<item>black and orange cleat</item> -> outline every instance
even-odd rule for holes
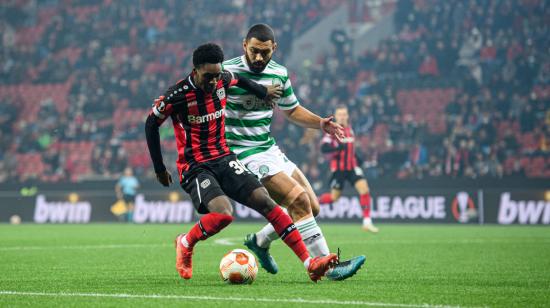
[[[312,281],[316,282],[322,278],[330,268],[334,267],[338,262],[338,256],[332,253],[328,255],[316,257],[311,259],[308,269],[309,276]]]

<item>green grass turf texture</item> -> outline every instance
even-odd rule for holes
[[[241,241],[245,234],[256,231],[261,225],[249,223],[234,223],[214,237],[196,245],[194,259],[194,277],[188,281],[181,280],[174,269],[175,253],[173,241],[176,234],[187,230],[191,225],[137,225],[127,224],[55,225],[0,225],[0,293],[0,307],[25,306],[160,306],[199,306],[203,307],[282,306],[286,307],[325,306],[349,306],[350,301],[371,306],[400,307],[415,307],[422,304],[470,307],[537,307],[550,306],[550,228],[517,226],[381,225],[381,232],[376,235],[364,232],[355,224],[321,224],[329,245],[334,252],[340,246],[343,259],[360,254],[367,255],[367,262],[357,275],[345,281],[335,282],[324,280],[316,284],[309,280],[301,263],[280,240],[272,245],[272,252],[280,267],[278,275],[270,275],[261,268],[253,285],[229,285],[222,282],[218,272],[219,261],[224,254],[234,248],[244,248]],[[198,296],[194,299],[178,298],[119,298],[88,296],[41,296],[29,294],[5,294],[5,291],[57,293],[81,293]],[[218,245],[214,240],[223,238],[233,239],[234,245]],[[283,302],[288,299],[293,300],[333,301],[324,303]],[[261,299],[257,301],[226,300],[230,297]],[[205,295],[218,299],[203,299]]]

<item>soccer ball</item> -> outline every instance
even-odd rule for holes
[[[243,249],[235,249],[224,255],[220,263],[220,273],[224,282],[232,284],[251,284],[255,280],[258,270],[258,268],[255,257],[249,252]]]

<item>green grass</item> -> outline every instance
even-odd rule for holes
[[[197,245],[194,258],[194,277],[189,282],[179,279],[174,267],[173,239],[177,233],[187,230],[190,226],[166,225],[132,225],[110,224],[75,225],[0,225],[0,307],[25,306],[199,306],[320,306],[321,302],[296,302],[297,299],[324,301],[325,306],[360,304],[373,306],[398,307],[418,307],[423,304],[474,307],[537,307],[550,306],[550,227],[525,227],[417,225],[381,225],[381,232],[377,235],[363,233],[357,224],[323,224],[324,232],[332,249],[341,248],[344,258],[360,254],[367,255],[367,264],[357,275],[343,282],[322,281],[316,284],[309,281],[302,264],[279,240],[271,249],[280,267],[279,275],[270,275],[260,269],[256,283],[249,285],[226,285],[218,277],[218,264],[223,254],[234,248],[243,248],[241,239],[247,233],[255,231],[261,225],[234,223],[215,237]],[[160,297],[105,297],[109,294],[156,295]],[[234,245],[226,246],[217,244],[214,240],[223,238],[233,239]],[[231,296],[255,301],[228,300]],[[16,290],[18,294],[5,294]]]

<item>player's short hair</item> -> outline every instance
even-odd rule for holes
[[[348,111],[348,107],[347,106],[343,104],[340,104],[335,107],[335,111],[341,109],[346,109],[344,110]]]
[[[269,25],[261,23],[260,24],[256,24],[251,27],[248,31],[246,37],[246,41],[248,41],[253,38],[255,38],[263,42],[265,42],[271,40],[274,44],[275,40],[275,36],[273,30]]]
[[[194,67],[198,67],[204,64],[208,63],[213,64],[222,63],[224,60],[224,56],[222,48],[218,45],[213,43],[206,43],[196,48],[193,52],[192,59]]]

